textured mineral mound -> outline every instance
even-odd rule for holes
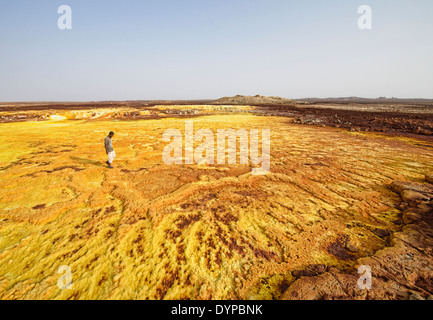
[[[64,119],[4,123],[0,125],[0,299],[259,299],[384,298],[427,297],[432,293],[429,228],[413,230],[414,223],[430,213],[415,211],[419,199],[429,207],[430,190],[405,187],[398,189],[388,187],[396,180],[424,184],[424,175],[432,170],[433,143],[402,137],[391,137],[379,134],[296,124],[286,117],[231,114],[192,117],[195,130],[207,128],[216,133],[218,129],[271,129],[271,166],[269,174],[257,176],[251,174],[252,164],[164,164],[161,156],[166,143],[161,138],[166,129],[177,129],[184,134],[185,118],[172,118],[125,120],[108,118]],[[357,289],[357,265],[370,264],[375,278],[386,284],[368,291]],[[113,142],[117,155],[113,170],[107,169],[103,140],[110,129],[116,133]],[[57,285],[63,274],[57,272],[61,266],[68,266],[72,273],[72,288],[63,290]],[[423,196],[403,190],[419,191]]]
[[[297,271],[292,274],[304,276],[290,287],[281,298],[290,300],[297,299],[309,300],[316,299],[387,299],[432,300],[433,296],[433,197],[433,175],[427,173],[425,182],[411,182],[395,181],[390,184],[390,189],[400,195],[400,202],[398,208],[402,211],[399,215],[402,220],[400,229],[392,234],[386,231],[378,229],[374,231],[377,235],[388,239],[387,246],[370,257],[364,257],[358,260],[359,265],[368,266],[372,272],[371,290],[360,290],[354,284],[358,282],[360,276],[356,270],[347,270],[343,272],[334,267],[329,267],[321,265],[312,265],[301,271]]]
[[[217,100],[211,104],[232,105],[250,105],[275,104],[279,105],[284,104],[294,104],[294,101],[285,98],[272,96],[268,97],[258,95],[254,96],[249,96],[237,95],[233,97],[224,97]]]

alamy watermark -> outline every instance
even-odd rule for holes
[[[362,290],[366,290],[364,289],[371,290],[372,288],[372,274],[371,267],[366,265],[360,265],[358,269],[358,274],[362,274],[361,275],[357,282],[358,288]]]
[[[70,6],[66,5],[62,5],[58,7],[57,13],[62,15],[58,18],[57,25],[60,30],[65,30],[65,29],[69,30],[72,29],[72,10]]]
[[[165,142],[171,142],[163,149],[162,158],[165,164],[171,164],[215,164],[215,150],[216,150],[216,164],[226,164],[226,157],[228,164],[237,164],[237,141],[239,137],[239,163],[242,164],[252,164],[261,167],[257,168],[252,168],[252,175],[263,175],[268,173],[270,169],[270,129],[263,129],[261,133],[261,146],[262,144],[261,156],[259,156],[259,129],[253,129],[250,130],[240,129],[236,131],[233,129],[218,129],[216,136],[216,149],[215,147],[215,137],[213,132],[209,129],[201,129],[194,133],[194,126],[192,120],[185,121],[185,139],[183,139],[181,132],[176,129],[166,129],[161,139]],[[194,150],[194,142],[201,142]],[[226,140],[228,148],[226,150]]]
[[[373,28],[372,25],[372,8],[367,5],[363,5],[358,8],[358,14],[361,14],[357,22],[359,30],[370,30]]]
[[[63,274],[59,279],[58,278],[57,285],[58,287],[63,290],[64,289],[72,289],[72,271],[70,267],[66,265],[62,265],[62,267],[61,265],[56,273]]]
[[[57,25],[60,30],[72,30],[72,8],[68,5],[62,5],[57,8],[57,13],[62,15],[57,19]],[[358,12],[361,16],[358,18],[357,23],[359,30],[372,30],[372,8],[368,5],[362,5],[358,7]]]

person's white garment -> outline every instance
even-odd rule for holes
[[[112,151],[108,153],[108,162],[111,163],[112,163],[114,159],[116,156],[115,151]]]

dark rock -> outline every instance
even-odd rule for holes
[[[403,213],[403,220],[404,224],[410,224],[418,221],[422,219],[422,217],[421,215],[417,213],[412,210],[408,210]]]
[[[321,264],[317,264],[315,265],[311,265],[306,268],[312,271],[318,273],[316,274],[321,274],[325,272],[326,272],[327,268],[325,265]]]
[[[430,199],[423,194],[417,191],[411,190],[403,190],[401,193],[401,197],[403,200],[403,201],[408,203],[412,206],[416,206],[418,204],[422,202],[429,201]]]
[[[381,238],[385,238],[391,235],[391,231],[378,228],[375,228],[375,229],[371,231],[376,235]]]
[[[359,249],[355,246],[349,243],[347,245],[346,243],[346,248],[349,252],[354,253],[358,253],[359,251]]]
[[[297,271],[293,271],[292,274],[295,278],[306,277],[312,277],[317,275],[317,273],[311,270],[295,270]]]

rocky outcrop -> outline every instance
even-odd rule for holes
[[[273,105],[290,104],[294,104],[294,101],[280,97],[271,96],[267,97],[259,95],[250,96],[237,95],[233,97],[224,97],[217,100],[210,104],[233,105],[258,105],[269,104]]]
[[[358,265],[371,267],[372,283],[371,289],[361,289],[358,284],[361,274],[358,274],[358,269],[340,270],[334,267],[321,267],[319,272],[313,268],[309,267],[303,272],[297,272],[293,275],[298,279],[283,294],[282,299],[292,300],[341,299],[401,299],[418,300],[433,299],[433,175],[429,174],[425,176],[426,183],[394,181],[390,186],[391,190],[399,194],[402,201],[400,205],[402,224],[401,230],[389,235],[388,246],[369,257],[359,258]]]

